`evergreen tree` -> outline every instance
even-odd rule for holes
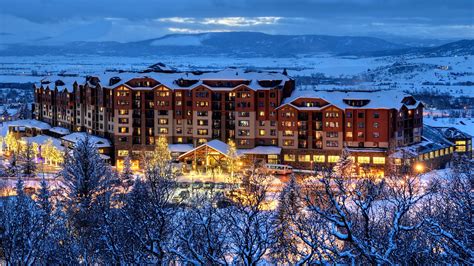
[[[124,160],[122,173],[121,174],[121,179],[123,187],[128,191],[128,189],[132,186],[133,186],[134,181],[134,177],[133,172],[131,168],[132,167],[131,160],[129,156],[127,156]]]
[[[343,177],[350,177],[354,174],[356,170],[354,161],[352,160],[350,156],[350,152],[345,148],[344,148],[339,159],[333,169],[333,173],[338,176]]]
[[[274,233],[275,243],[271,249],[272,256],[276,263],[287,264],[293,264],[297,262],[299,253],[297,248],[302,245],[295,235],[296,230],[294,223],[298,218],[299,214],[303,208],[300,187],[294,175],[292,175],[289,181],[285,186],[279,196],[278,206],[275,213],[275,217],[273,219],[273,223],[275,227]]]
[[[226,159],[227,168],[230,173],[230,182],[234,182],[234,173],[238,168],[239,161],[239,157],[237,153],[237,150],[235,142],[233,140],[229,139],[227,143],[228,147],[228,149]]]
[[[28,142],[23,150],[21,154],[21,162],[22,160],[21,170],[22,174],[26,176],[34,176],[36,171],[36,164],[34,160],[34,151],[33,144],[29,142]]]
[[[18,164],[17,153],[13,151],[12,151],[11,155],[9,159],[9,164],[7,168],[7,174],[11,177],[19,176],[20,172],[20,168]]]
[[[71,234],[76,238],[74,241],[78,246],[81,260],[85,263],[90,263],[96,260],[99,255],[98,251],[102,248],[101,235],[98,231],[100,214],[98,207],[97,198],[110,189],[108,180],[112,177],[110,169],[107,165],[100,157],[97,149],[91,141],[87,134],[86,137],[78,142],[71,155],[67,155],[60,174],[63,178],[65,199],[65,210]]]

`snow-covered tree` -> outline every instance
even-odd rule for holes
[[[177,227],[174,233],[174,241],[170,251],[176,258],[176,260],[184,264],[201,265],[224,265],[229,264],[226,258],[230,253],[230,247],[228,243],[228,239],[229,235],[225,223],[221,220],[220,215],[221,209],[216,206],[221,199],[219,196],[198,195],[189,201],[189,207],[185,207],[178,214],[176,219],[177,223]]]
[[[21,171],[23,175],[28,176],[34,176],[37,168],[34,160],[35,158],[35,153],[34,148],[32,143],[29,142],[28,141],[22,150],[21,155]]]
[[[227,143],[228,147],[228,150],[226,156],[226,161],[225,159],[227,169],[230,174],[230,181],[233,182],[234,180],[234,175],[235,171],[237,171],[239,167],[239,157],[237,153],[237,150],[235,142],[231,139],[229,139]]]
[[[110,180],[113,176],[107,164],[101,158],[96,148],[88,135],[84,139],[79,141],[73,150],[71,154],[67,154],[62,169],[59,174],[63,179],[63,192],[65,196],[65,209],[68,219],[68,226],[72,235],[76,237],[77,242],[80,255],[80,260],[84,263],[91,263],[98,260],[98,250],[102,249],[101,234],[99,231],[100,211],[98,207],[98,199],[102,194],[111,189],[111,184]]]
[[[421,200],[429,193],[422,190],[418,178],[406,176],[387,176],[383,181],[377,182],[369,177],[365,178],[350,179],[329,175],[320,179],[319,184],[315,184],[306,197],[306,202],[308,209],[317,219],[321,218],[332,227],[327,232],[339,242],[340,248],[335,249],[327,248],[327,250],[332,250],[334,262],[347,263],[351,262],[375,264],[389,264],[408,262],[414,257],[417,251],[400,244],[406,235],[419,230],[422,224],[419,205]],[[402,253],[408,256],[401,258],[396,254]]]
[[[12,151],[9,159],[9,163],[7,167],[6,172],[9,176],[13,177],[17,176],[21,173],[21,169],[18,160],[17,152],[13,151]]]
[[[125,202],[124,210],[125,224],[126,237],[130,251],[135,251],[129,258],[133,258],[133,263],[142,263],[164,264],[170,261],[171,257],[168,251],[171,241],[174,228],[174,217],[177,211],[172,201],[176,186],[176,178],[166,140],[164,137],[160,137],[155,150],[151,156],[145,156],[145,172],[143,180],[137,179]]]
[[[121,174],[121,181],[124,188],[125,188],[127,192],[128,190],[131,186],[133,186],[134,181],[134,177],[133,172],[131,168],[132,167],[131,160],[129,156],[128,156],[124,159],[123,168]]]
[[[9,199],[2,207],[3,208],[0,212],[0,253],[7,265],[31,265],[35,263],[41,255],[39,249],[41,238],[41,223],[39,213],[34,202],[24,191],[24,185],[23,181],[20,177],[16,184],[16,196]]]
[[[243,183],[244,189],[240,191],[232,198],[233,204],[221,213],[221,221],[226,224],[229,235],[229,242],[231,247],[232,259],[232,264],[255,265],[261,262],[273,243],[273,226],[270,222],[272,214],[269,210],[267,198],[266,198],[270,183],[270,178],[266,173],[266,169],[261,165],[254,165],[243,177]]]
[[[356,166],[354,161],[350,154],[350,152],[346,149],[348,148],[344,148],[340,156],[339,160],[338,160],[333,168],[333,171],[335,175],[345,177],[352,177],[356,170]]]
[[[272,222],[275,227],[274,232],[274,236],[275,241],[271,248],[272,257],[275,262],[285,264],[295,264],[299,259],[299,249],[303,244],[300,239],[297,238],[295,234],[295,222],[301,214],[303,206],[301,195],[301,189],[296,179],[295,175],[291,175],[289,182],[285,186],[279,196],[278,206],[274,214],[274,217]]]
[[[447,264],[465,264],[470,265],[474,264],[474,250],[472,242],[474,238],[474,196],[473,192],[474,176],[474,162],[468,158],[455,155],[453,166],[452,173],[441,177],[437,182],[434,196],[425,204],[426,230],[426,234],[432,235],[432,250],[436,250],[436,260]]]

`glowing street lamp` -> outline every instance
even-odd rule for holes
[[[422,163],[418,163],[416,164],[415,165],[415,171],[419,173],[420,173],[424,172],[425,168],[423,164]]]

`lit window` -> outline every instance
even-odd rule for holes
[[[385,157],[373,157],[373,163],[376,164],[385,164]]]
[[[259,133],[260,136],[264,136],[266,134],[265,130],[261,129],[260,128]]]
[[[328,162],[331,163],[335,163],[339,161],[340,157],[341,156],[329,155],[328,158]]]
[[[284,161],[288,161],[292,162],[295,161],[296,156],[293,154],[284,154]]]
[[[129,131],[127,127],[119,127],[119,132],[122,133],[128,133]]]
[[[348,138],[352,138],[353,137],[353,133],[351,132],[346,132],[346,137]]]
[[[259,114],[259,116],[265,116],[265,112],[264,111],[260,111]]]
[[[325,161],[325,156],[323,155],[313,155],[313,161],[317,163],[324,163]]]
[[[363,164],[369,164],[370,162],[370,157],[366,156],[358,156],[358,163]]]
[[[310,162],[311,160],[311,156],[309,155],[298,155],[298,161],[301,162]]]
[[[127,156],[129,155],[129,151],[127,150],[118,150],[118,156],[123,157]]]

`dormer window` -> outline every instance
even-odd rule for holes
[[[343,99],[343,102],[348,105],[350,106],[357,107],[362,107],[367,105],[370,101],[371,100],[365,99]]]

